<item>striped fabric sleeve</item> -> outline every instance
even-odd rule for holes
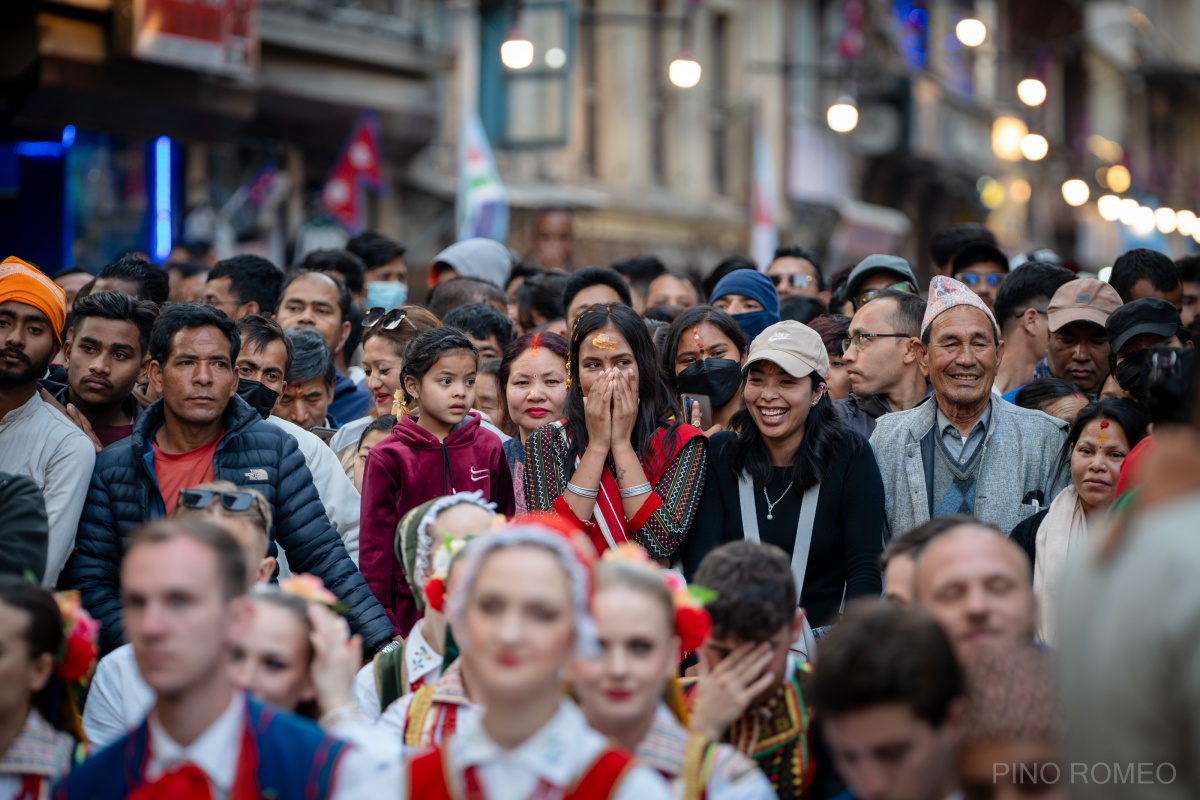
[[[691,527],[703,489],[705,477],[705,437],[699,436],[689,441],[670,463],[639,511],[630,522],[629,528],[633,536],[654,559],[671,559]],[[644,514],[645,509],[653,511],[648,516]]]
[[[564,494],[570,475],[566,468],[569,456],[565,439],[561,432],[561,424],[555,423],[534,431],[527,440],[524,470],[524,489],[526,508],[531,511],[553,511],[555,501]]]

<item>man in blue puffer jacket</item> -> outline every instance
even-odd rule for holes
[[[59,586],[80,590],[85,607],[102,623],[101,648],[107,652],[122,643],[119,568],[131,533],[145,522],[171,513],[182,489],[216,478],[253,488],[265,496],[273,510],[272,540],[286,551],[293,572],[315,574],[346,606],[351,629],[363,635],[365,652],[372,654],[392,638],[392,625],[355,566],[326,515],[295,439],[267,422],[236,393],[237,377],[234,368],[241,342],[233,322],[216,308],[187,302],[166,307],[151,331],[149,379],[161,398],[150,406],[137,422],[130,437],[108,447],[98,454],[76,540],[76,548],[62,575]]]

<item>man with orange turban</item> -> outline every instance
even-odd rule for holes
[[[70,420],[38,395],[38,380],[44,376],[54,354],[58,351],[66,315],[65,292],[37,268],[13,256],[0,262],[0,472],[28,476],[42,489],[49,520],[49,537],[43,585],[52,588],[74,544],[76,530],[95,460],[95,449],[90,439]]]

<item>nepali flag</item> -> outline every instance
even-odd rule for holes
[[[380,143],[381,139],[378,117],[372,113],[365,113],[360,118],[344,144],[321,193],[321,204],[328,214],[351,232],[358,232],[363,226],[361,189],[364,185],[378,193],[384,189]]]

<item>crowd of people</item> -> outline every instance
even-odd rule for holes
[[[1009,259],[984,227],[963,224],[937,234],[928,271],[879,253],[828,277],[814,251],[783,246],[768,265],[730,257],[697,282],[648,256],[574,270],[558,236],[550,269],[483,238],[454,243],[429,265],[427,302],[411,304],[405,246],[373,231],[354,236],[343,250],[315,250],[286,270],[256,255],[161,267],[131,253],[98,270],[48,274],[13,255],[0,264],[0,510],[0,674],[0,798],[592,798],[887,799],[1200,797],[1194,733],[1200,714],[1200,597],[1192,576],[1200,563],[1200,417],[1195,350],[1200,261],[1137,248],[1118,257],[1105,281],[1045,260]],[[1140,782],[1096,781],[1094,765],[1137,766]]]

